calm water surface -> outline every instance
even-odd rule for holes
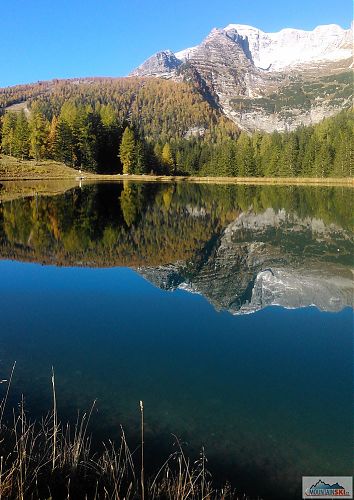
[[[271,499],[300,498],[301,475],[350,475],[352,470],[352,357],[353,308],[351,191],[340,188],[317,188],[136,184],[119,184],[104,184],[74,189],[61,195],[12,199],[0,205],[0,378],[6,378],[15,359],[17,364],[11,399],[14,404],[23,391],[30,413],[37,417],[51,405],[50,384],[51,366],[55,368],[59,407],[63,418],[74,419],[79,408],[85,410],[97,399],[91,427],[97,439],[117,436],[122,423],[133,445],[139,432],[138,400],[144,400],[148,456],[153,469],[172,448],[173,432],[186,443],[186,449],[193,457],[204,445],[211,469],[219,479],[228,478],[240,489]]]

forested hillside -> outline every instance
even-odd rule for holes
[[[347,110],[314,126],[302,127],[290,133],[255,133],[251,135],[241,131],[203,98],[197,89],[190,84],[159,79],[139,78],[69,80],[46,82],[0,90],[0,99],[3,115],[1,122],[1,152],[22,159],[53,159],[74,167],[100,173],[155,173],[217,176],[277,176],[344,177],[352,175],[354,132],[353,111]]]

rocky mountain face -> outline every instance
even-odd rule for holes
[[[159,267],[138,269],[139,273],[159,287],[166,290],[181,289],[200,294],[209,300],[217,310],[226,310],[234,314],[245,314],[254,312],[268,306],[277,305],[287,308],[298,308],[313,305],[324,311],[338,311],[347,306],[353,306],[354,283],[351,268],[336,261],[336,255],[350,256],[351,240],[350,233],[334,225],[326,226],[321,220],[308,218],[302,219],[283,210],[277,212],[270,208],[258,215],[251,211],[240,214],[236,220],[227,226],[211,250],[202,261],[179,263]],[[334,255],[332,259],[324,264],[323,260],[318,256],[319,241],[326,256]]]
[[[178,59],[172,51],[168,50],[166,51],[162,51],[154,55],[147,60],[132,73],[140,76],[154,76],[168,78],[174,75],[176,70],[182,63],[182,61]]]
[[[215,106],[219,108],[231,119],[242,128],[248,130],[280,131],[291,130],[302,124],[309,125],[350,106],[352,95],[352,28],[347,30],[335,25],[320,26],[311,31],[284,29],[276,33],[266,33],[250,26],[231,24],[223,29],[213,29],[200,45],[177,52],[165,51],[157,53],[132,72],[131,76],[150,76],[191,81],[201,89],[203,94],[213,99]]]

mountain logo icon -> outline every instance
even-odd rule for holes
[[[312,498],[326,498],[328,499],[337,497],[353,499],[353,484],[352,477],[303,477],[303,499]]]

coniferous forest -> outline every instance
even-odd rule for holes
[[[354,114],[352,110],[346,110],[313,126],[301,127],[292,132],[257,133],[249,134],[240,130],[205,100],[199,91],[190,84],[156,79],[124,78],[120,79],[64,80],[0,90],[1,133],[1,153],[22,159],[51,159],[75,168],[97,173],[113,173],[138,174],[147,173],[175,175],[262,177],[345,177],[353,175]]]

